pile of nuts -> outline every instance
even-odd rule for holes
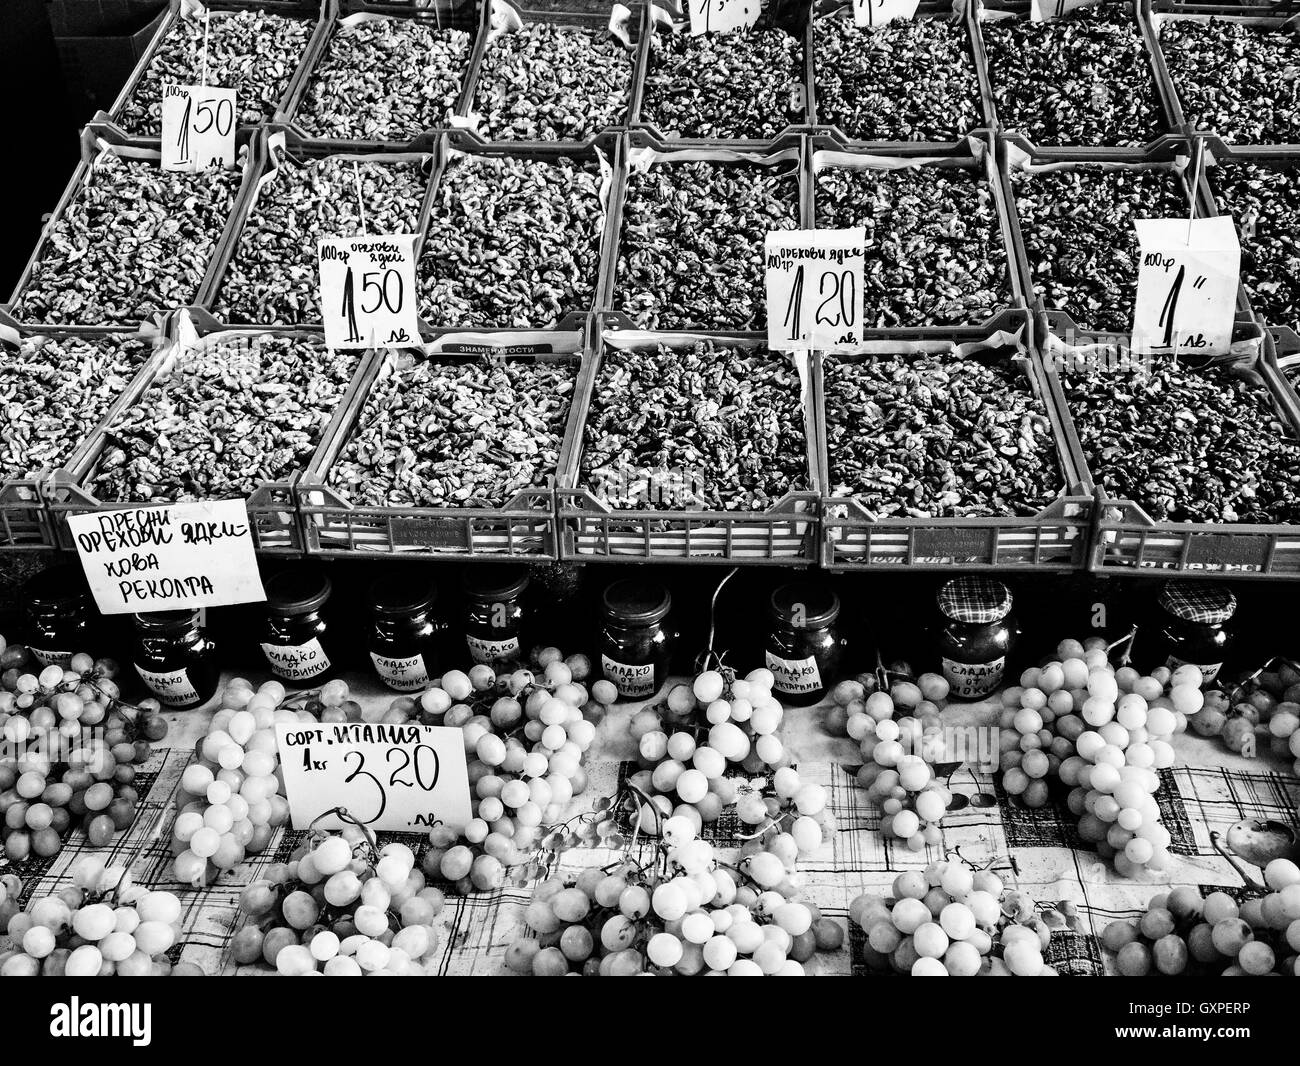
[[[878,516],[907,516],[919,518],[1034,515],[1058,495],[1063,485],[1047,413],[1016,361],[927,354],[891,354],[853,362],[828,355],[825,365],[825,408],[830,487],[835,496],[853,496]]]
[[[688,347],[627,350],[606,346],[586,426],[581,472],[584,485],[636,486],[635,494],[609,492],[601,494],[612,507],[644,507],[648,496],[664,509],[765,510],[791,491],[808,487],[808,463],[800,378],[789,355],[701,340]],[[671,491],[689,483],[691,492]]]
[[[434,326],[477,327],[550,327],[566,313],[590,311],[594,302],[599,273],[601,240],[606,218],[606,197],[602,192],[602,175],[598,162],[577,158],[534,159],[457,156],[450,161],[439,185],[418,268],[421,316]]]
[[[111,404],[122,394],[153,349],[150,342],[127,335],[89,336],[70,335],[62,337],[40,336],[23,337],[16,348],[0,347],[0,411],[4,417],[0,437],[0,479],[32,476],[42,468],[62,466],[80,443],[87,439]]]
[[[614,304],[644,329],[670,329],[697,327],[720,329],[763,329],[766,323],[763,252],[765,234],[770,230],[799,228],[799,191],[796,176],[767,166],[703,161],[657,162],[648,171],[630,173],[623,213]]]
[[[357,506],[501,507],[521,490],[544,485],[556,474],[565,426],[576,383],[576,363],[521,359],[486,364],[481,361],[445,362],[399,355],[390,373],[375,382],[348,442],[328,473],[328,484],[345,492],[350,501]]]
[[[1187,198],[1172,169],[1106,168],[1083,163],[1075,168],[1033,174],[1018,170],[1010,173],[1015,203],[1037,295],[1041,296],[1048,308],[1067,312],[1081,328],[1123,332],[1131,329],[1138,267],[1138,242],[1133,222],[1139,218],[1175,217],[1187,213]]]
[[[256,125],[271,119],[302,59],[316,22],[256,10],[214,11],[208,20],[201,17],[177,17],[116,117],[119,125],[130,134],[157,138],[161,134],[162,92],[164,85],[206,85],[235,89],[239,125]]]
[[[625,120],[632,75],[632,60],[627,48],[607,31],[542,23],[529,23],[492,41],[484,53],[477,78],[473,111],[479,116],[478,128],[484,137],[495,140],[584,140]]]
[[[472,37],[464,31],[438,28],[414,19],[376,18],[336,27],[325,50],[312,71],[303,100],[294,119],[310,136],[405,142],[431,128],[445,125],[459,98],[470,55]]]
[[[271,325],[291,325],[322,320],[319,299],[318,243],[322,238],[350,236],[365,232],[377,234],[418,234],[420,212],[429,179],[420,161],[362,161],[339,155],[299,162],[282,155],[272,178],[260,186],[215,301],[214,312],[227,321]],[[364,231],[358,198],[358,185],[364,208]]]
[[[930,166],[891,170],[826,168],[816,175],[816,224],[818,228],[866,227],[867,255],[863,321],[876,327],[976,323],[1009,302],[1007,263],[994,198],[981,170]]]
[[[1160,44],[1186,120],[1194,129],[1216,132],[1227,141],[1251,144],[1300,143],[1300,61],[1294,28],[1276,28],[1214,18],[1206,21],[1162,17],[1159,22]]]
[[[1162,133],[1162,121],[1147,51],[1130,3],[1112,0],[1044,22],[1032,22],[1025,18],[990,20],[980,23],[988,58],[989,75],[1001,123],[1039,145],[1140,146]]]
[[[1210,172],[1210,183],[1216,195],[1216,208],[1220,214],[1230,214],[1236,221],[1242,252],[1241,275],[1254,308],[1269,325],[1285,325],[1300,331],[1300,164],[1252,163],[1248,160],[1222,162]]]
[[[953,141],[980,125],[979,90],[965,22],[947,17],[925,17],[894,21],[876,29],[857,28],[851,10],[814,21],[814,83],[819,123],[837,126],[847,137],[860,140],[901,141]]]
[[[1196,368],[1183,361],[1163,360],[1149,367],[1131,366],[1062,376],[1065,394],[1091,473],[1112,497],[1137,502],[1153,520],[1163,522],[1300,523],[1300,441],[1276,409],[1267,388],[1232,367],[1218,364]]]
[[[48,231],[43,253],[13,309],[20,320],[56,324],[100,325],[141,322],[159,311],[193,303],[232,208],[242,175],[237,171],[211,170],[196,174],[162,171],[154,162],[126,160],[110,153],[99,157],[86,181]]]
[[[266,482],[285,480],[307,464],[359,363],[360,352],[327,349],[320,339],[254,333],[244,339],[234,338],[181,352],[172,366],[152,383],[138,402],[124,411],[106,430],[107,443],[87,487],[96,498],[105,502],[152,502],[231,498],[249,495]]]
[[[801,39],[779,29],[756,27],[746,32],[691,35],[685,31],[667,35],[656,32],[652,40],[639,119],[667,137],[771,139],[788,126],[807,122],[803,88],[803,47]]]

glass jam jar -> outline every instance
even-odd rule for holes
[[[939,635],[942,674],[949,683],[952,698],[979,699],[994,691],[1002,681],[1009,655],[1019,634],[1011,613],[1013,602],[1010,590],[998,580],[979,576],[965,576],[947,581],[940,589],[937,596],[938,608],[947,621]]]
[[[23,587],[30,638],[29,650],[42,667],[55,665],[67,668],[74,653],[91,650],[90,621],[94,616],[93,600],[80,567],[55,566],[32,577]]]
[[[603,594],[604,622],[599,641],[602,676],[613,684],[622,699],[646,699],[654,695],[667,678],[673,640],[663,623],[671,607],[671,595],[663,585],[651,580],[635,578],[616,581],[607,586]]]
[[[177,610],[135,615],[136,643],[133,658],[135,669],[145,685],[164,707],[176,710],[192,709],[208,702],[216,693],[220,678],[214,647],[200,624],[198,610]]]
[[[812,582],[793,582],[779,587],[772,592],[770,603],[772,626],[765,645],[765,665],[774,677],[773,692],[783,704],[808,705],[817,702],[824,696],[828,683],[838,671],[843,642],[833,626],[840,612],[840,602],[833,590]]]
[[[1165,666],[1172,670],[1187,664],[1196,665],[1202,673],[1203,684],[1214,680],[1220,673],[1234,637],[1225,627],[1235,613],[1237,601],[1233,592],[1221,584],[1184,581],[1171,581],[1162,588],[1157,601],[1164,614],[1158,636]]]
[[[530,583],[529,570],[524,566],[487,564],[468,568],[462,581],[465,598],[465,640],[474,663],[494,664],[518,659],[521,653],[521,634],[525,613],[521,598]]]
[[[324,680],[330,673],[334,662],[328,652],[328,625],[321,612],[332,591],[331,580],[316,567],[302,566],[283,571],[266,580],[267,618],[261,649],[274,675],[279,679],[297,684]]]
[[[437,626],[430,613],[436,597],[436,588],[432,583],[424,584],[405,575],[395,573],[376,580],[369,589],[370,627],[368,633],[368,651],[376,672],[382,681],[393,690],[406,693],[422,691],[428,684],[436,665]]]

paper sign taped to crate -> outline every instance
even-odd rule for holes
[[[896,20],[912,20],[919,6],[919,0],[854,0],[854,21],[857,26],[870,28],[884,26]]]
[[[1234,222],[1230,215],[1203,219],[1142,219],[1134,221],[1139,243],[1139,268],[1132,335],[1132,350],[1137,354],[1175,354],[1221,355],[1229,353],[1234,321],[1240,269],[1240,246]]]
[[[384,235],[329,238],[319,241],[320,296],[327,347],[334,348],[402,347],[421,343],[415,281],[415,234]]]
[[[206,86],[165,85],[162,98],[161,135],[162,170],[192,172],[233,166],[235,159],[235,135],[237,123],[236,94],[235,89]]]
[[[687,0],[691,36],[698,36],[706,33],[727,32],[752,27],[761,13],[761,0]]]
[[[441,824],[461,831],[472,818],[464,738],[461,729],[409,723],[400,725],[348,722],[327,724],[279,723],[275,730],[293,829],[306,830],[320,817],[317,828],[339,828],[343,824],[336,815],[321,819],[326,813],[342,807],[348,815],[375,830],[426,834],[430,828]]]
[[[838,230],[802,230],[769,232],[765,239],[765,275],[769,349],[785,351],[806,350],[853,350],[861,343],[864,293],[865,231],[864,227]]]
[[[187,502],[161,506],[70,515],[67,522],[97,606],[102,614],[121,614],[198,608],[264,601],[266,597],[257,567],[249,518],[245,500]]]

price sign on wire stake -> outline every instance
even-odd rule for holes
[[[919,5],[919,0],[854,0],[854,22],[859,27],[880,27],[897,20],[907,21],[914,18]]]
[[[768,345],[773,350],[852,350],[860,344],[862,337],[865,254],[865,228],[836,230],[769,231],[765,240],[766,295],[768,322]]]
[[[761,13],[761,0],[687,0],[691,36],[697,36],[707,33],[727,32],[752,27]]]
[[[1240,268],[1240,246],[1233,218],[1226,216],[1197,219],[1147,219],[1135,221],[1139,244],[1139,268],[1131,344],[1136,354],[1184,354],[1221,355],[1229,353],[1234,320]]]
[[[163,170],[194,173],[208,169],[233,166],[235,160],[236,96],[234,89],[205,86],[166,85],[162,99],[161,166]]]
[[[102,614],[122,614],[187,609],[264,601],[266,597],[258,571],[246,503],[242,500],[182,502],[165,506],[70,515],[67,522],[97,606]]]
[[[319,246],[320,293],[327,347],[334,348],[400,347],[420,342],[420,334],[416,300],[414,234],[321,239]]]
[[[425,834],[434,825],[445,825],[459,831],[472,819],[464,738],[460,728],[436,727],[412,723],[397,725],[346,722],[326,724],[278,723],[275,728],[293,829],[306,829],[325,812],[341,806],[360,822],[376,830]],[[337,817],[321,821],[320,828],[340,828]]]

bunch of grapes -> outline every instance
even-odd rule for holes
[[[1253,758],[1260,749],[1261,732],[1266,731],[1268,742],[1277,756],[1294,761],[1295,772],[1300,775],[1300,670],[1292,663],[1283,661],[1276,670],[1266,669],[1228,690],[1216,688],[1205,691],[1204,708],[1190,720],[1192,729],[1203,737],[1221,737],[1229,750]]]
[[[289,811],[281,781],[275,724],[317,721],[316,714],[342,709],[349,693],[345,682],[331,681],[318,692],[305,693],[287,700],[284,685],[272,679],[255,691],[246,679],[235,678],[224,688],[221,707],[214,715],[205,736],[196,747],[196,759],[184,769],[176,796],[177,815],[173,822],[171,843],[176,879],[199,888],[266,848],[276,828],[288,821]]]
[[[329,976],[422,976],[440,943],[433,921],[445,905],[442,891],[427,886],[410,848],[399,842],[379,847],[369,831],[350,821],[339,833],[314,832],[286,863],[269,866],[265,877],[249,885],[241,894],[241,905],[252,921],[237,932],[231,943],[232,959],[241,966],[263,962],[282,975],[296,976],[320,972]]]
[[[754,669],[742,679],[729,666],[700,672],[690,685],[676,685],[667,694],[665,716],[673,724],[685,725],[693,722],[708,730],[708,745],[729,760],[752,774],[784,764],[785,752],[777,732],[783,717],[783,707],[772,694],[774,675],[765,668]]]
[[[1198,890],[1184,885],[1150,899],[1146,913],[1136,920],[1111,922],[1102,932],[1102,944],[1115,955],[1116,970],[1126,976],[1198,974],[1203,975],[1300,976],[1300,868],[1287,859],[1275,859],[1265,868],[1265,882],[1271,892],[1239,904],[1226,892],[1215,892],[1203,898]]]
[[[553,876],[537,886],[524,918],[536,938],[517,939],[506,951],[506,966],[514,972],[539,976],[560,976],[573,973],[589,976],[665,975],[804,976],[805,966],[817,951],[837,950],[843,943],[843,929],[812,905],[791,899],[796,891],[789,878],[791,858],[757,846],[733,868],[722,863],[709,843],[698,838],[691,819],[673,816],[664,823],[653,861],[646,866],[627,858],[613,867],[585,869],[572,884]],[[617,803],[600,807],[608,819]]]
[[[73,655],[67,667],[51,665],[32,673],[30,652],[24,646],[8,645],[0,636],[0,792],[4,853],[11,862],[56,855],[69,828],[78,821],[92,846],[103,847],[133,822],[140,796],[134,786],[136,767],[152,756],[151,743],[165,737],[168,727],[156,700],[145,700],[137,708],[120,702],[116,663],[81,653]]]
[[[974,871],[959,862],[940,861],[927,866],[924,872],[905,872],[894,880],[891,898],[866,893],[851,902],[849,916],[866,934],[865,955],[868,966],[875,972],[919,976],[1048,976],[1057,974],[1042,958],[1052,939],[1052,921],[1061,926],[1073,912],[1069,904],[1040,916],[1032,902],[1010,889],[989,869]]]
[[[880,826],[884,835],[904,840],[911,851],[919,852],[942,841],[940,824],[952,796],[935,778],[934,766],[946,760],[946,744],[940,716],[950,688],[947,681],[939,674],[925,673],[915,680],[896,679],[887,690],[877,685],[869,694],[861,679],[840,682],[831,694],[835,704],[846,708],[845,733],[859,745],[864,761],[855,778],[885,813]]]
[[[122,866],[109,865],[90,855],[72,866],[70,886],[32,903],[27,913],[14,913],[7,922],[7,936],[13,947],[6,950],[0,942],[0,976],[127,976],[202,975],[193,964],[171,964],[164,955],[178,942],[182,911],[179,899],[168,891],[151,891],[131,883],[130,873]],[[0,878],[0,905],[6,893],[17,894],[21,889],[14,877]]]

